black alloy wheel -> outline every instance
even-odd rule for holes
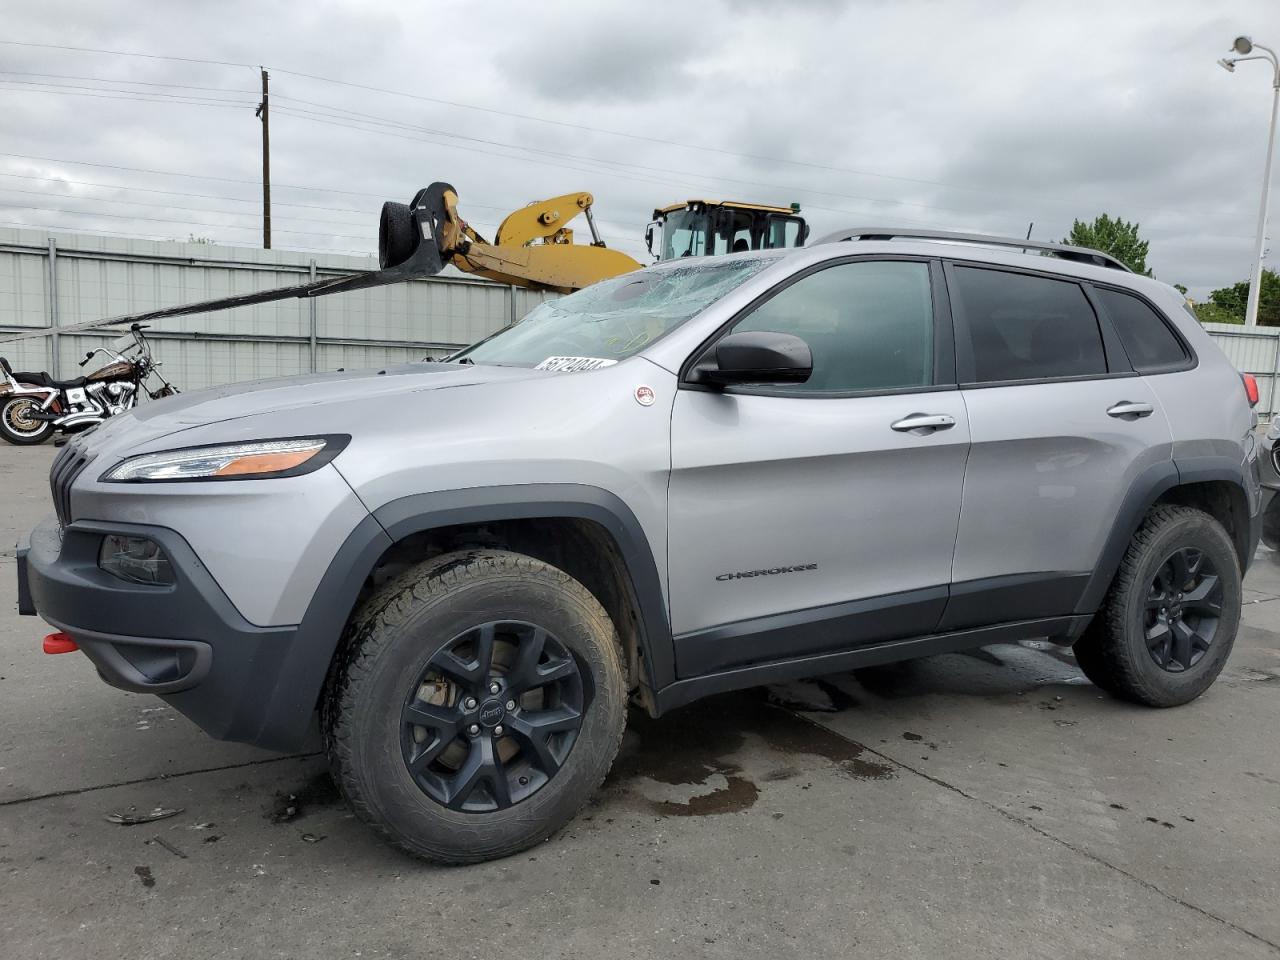
[[[1212,559],[1203,551],[1189,547],[1176,549],[1160,566],[1148,586],[1143,617],[1143,624],[1148,651],[1155,663],[1165,671],[1179,673],[1193,667],[1205,656],[1215,639],[1223,609],[1223,584]]]
[[[529,798],[556,776],[575,744],[589,697],[582,668],[563,643],[545,629],[524,621],[492,621],[470,628],[443,645],[429,661],[408,692],[401,711],[401,743],[403,759],[414,782],[428,797],[454,811],[482,813],[504,810]]]

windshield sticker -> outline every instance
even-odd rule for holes
[[[614,365],[619,361],[603,358],[564,356],[551,356],[538,364],[534,369],[562,372],[577,372],[598,369]]]

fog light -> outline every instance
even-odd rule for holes
[[[169,560],[158,544],[146,538],[114,535],[107,535],[103,540],[99,557],[99,565],[101,569],[123,580],[141,584],[160,585],[171,584],[175,582]]]

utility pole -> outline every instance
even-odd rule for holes
[[[1267,219],[1273,156],[1277,124],[1280,113],[1280,58],[1272,48],[1253,42],[1248,36],[1240,36],[1233,41],[1232,49],[1238,56],[1222,59],[1217,62],[1229,72],[1234,72],[1237,63],[1253,60],[1262,60],[1269,63],[1273,72],[1273,99],[1254,253],[1256,257],[1253,264],[1245,317],[1245,327],[1256,326],[1265,264]]]
[[[262,166],[263,196],[263,249],[271,249],[271,219],[270,174],[269,115],[269,74],[263,67],[261,71],[261,85],[262,99],[254,114],[260,119],[262,128]]]

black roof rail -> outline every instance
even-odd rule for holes
[[[1010,248],[1031,249],[1049,253],[1062,259],[1131,272],[1126,265],[1111,255],[1094,249],[1055,243],[1018,238],[957,232],[877,227],[852,227],[839,230],[822,237],[810,245],[857,240],[876,240],[909,239],[940,240]]]

